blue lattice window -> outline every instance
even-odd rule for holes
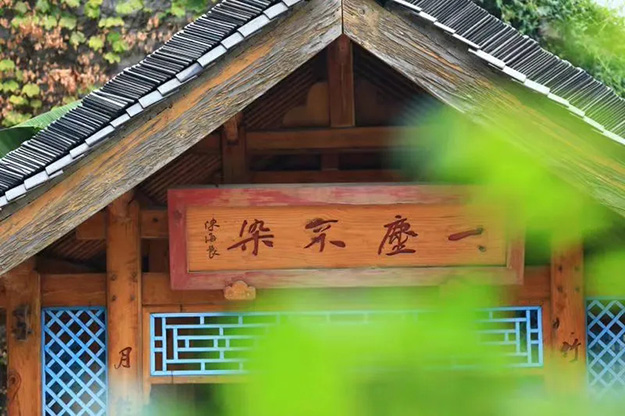
[[[106,340],[106,308],[44,308],[42,312],[43,396],[43,416],[62,415],[107,415],[107,363]]]
[[[393,314],[393,319],[417,319],[419,311],[326,311],[324,312],[303,312],[291,313],[279,312],[156,313],[151,315],[151,374],[155,376],[233,375],[245,372],[245,354],[270,327],[293,316],[304,317],[319,322],[339,322],[343,324],[365,324],[377,316]],[[512,360],[512,365],[520,367],[537,367],[542,366],[543,359],[541,311],[539,307],[522,307],[518,308],[501,308],[484,310],[480,320],[482,337],[485,343],[504,347],[506,355]]]
[[[607,299],[588,299],[587,304],[587,364],[589,384],[596,392],[622,391],[625,386],[625,300]]]

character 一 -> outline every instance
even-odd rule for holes
[[[248,221],[244,220],[241,227],[239,237],[242,237],[247,230],[248,237],[227,248],[230,250],[240,247],[243,252],[247,249],[247,243],[253,242],[254,246],[252,253],[254,256],[258,256],[259,242],[261,242],[268,247],[273,247],[273,241],[274,235],[269,233],[271,232],[270,228],[266,226],[264,221],[255,219],[248,227]]]
[[[331,227],[332,222],[337,224],[338,220],[325,220],[321,218],[315,218],[307,223],[305,227],[306,230],[312,230],[315,235],[311,237],[310,243],[303,248],[308,248],[316,244],[319,244],[319,252],[323,252],[325,247],[326,233]],[[329,240],[329,243],[337,247],[341,248],[345,248],[346,244],[342,241],[338,240]]]
[[[411,230],[411,226],[407,219],[399,215],[395,215],[395,221],[384,225],[386,229],[386,233],[380,244],[378,251],[378,255],[381,255],[386,245],[391,245],[391,248],[389,252],[385,253],[387,256],[391,256],[399,254],[408,254],[415,253],[414,249],[407,248],[406,244],[410,237],[418,237],[418,234]]]

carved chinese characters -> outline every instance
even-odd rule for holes
[[[507,245],[502,218],[486,209],[480,214],[458,205],[436,206],[423,205],[341,206],[324,206],[232,207],[188,207],[186,227],[189,272],[280,269],[439,266],[472,265],[505,265]]]

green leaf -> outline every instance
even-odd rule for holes
[[[75,8],[79,6],[80,4],[80,0],[62,0],[62,2],[71,8]]]
[[[59,26],[63,28],[68,28],[66,29],[72,30],[76,28],[77,21],[76,17],[70,15],[64,14],[59,21]]]
[[[81,32],[79,31],[75,31],[77,32],[73,32],[70,36],[70,42],[74,47],[78,47],[81,43],[84,43],[86,39],[85,35]]]
[[[123,40],[122,35],[118,32],[110,32],[107,36],[107,42],[111,45],[113,52],[118,53],[122,53],[128,50],[128,44]]]
[[[88,46],[93,50],[97,52],[101,51],[104,45],[104,40],[100,37],[95,36],[91,36],[88,42]]]
[[[0,129],[0,157],[2,157],[12,150],[18,147],[21,143],[35,135],[39,129],[32,127],[11,127],[13,128]],[[19,118],[20,114],[16,114],[6,118],[10,121],[15,118]]]
[[[118,17],[108,17],[100,20],[98,24],[99,27],[107,28],[119,26],[123,26],[124,25],[124,21],[122,18]]]
[[[186,11],[183,5],[180,4],[176,2],[172,2],[171,7],[170,5],[169,13],[177,17],[183,17],[186,15]]]
[[[22,14],[22,15],[27,13],[29,9],[29,7],[27,3],[22,1],[19,1],[14,4],[13,9],[14,10],[20,14]]]
[[[18,127],[33,127],[41,130],[57,119],[63,116],[63,115],[79,105],[81,101],[74,101],[74,102],[60,107],[56,107],[51,110],[50,111],[37,116],[19,124]]]
[[[45,14],[46,13],[50,11],[50,2],[49,4],[48,0],[37,0],[36,4],[35,5],[35,9]]]
[[[144,5],[143,4],[143,0],[126,0],[117,4],[115,9],[118,14],[123,16],[132,14],[143,9]]]
[[[84,12],[86,16],[92,19],[96,19],[100,17],[101,12],[100,7],[102,3],[102,0],[89,0],[85,3],[84,8]]]
[[[0,89],[4,92],[14,92],[18,90],[19,88],[19,84],[14,80],[9,80],[0,84]]]
[[[12,60],[8,59],[2,59],[4,60],[0,60],[0,72],[8,72],[14,69],[15,69],[15,64]]]
[[[21,96],[15,95],[11,95],[8,101],[15,106],[23,106],[28,104],[28,103],[27,99]]]
[[[42,101],[38,99],[32,99],[34,100],[30,100],[30,106],[34,109],[38,109],[42,107]]]
[[[120,56],[112,52],[109,52],[105,54],[104,53],[103,57],[105,60],[111,64],[115,63],[119,63],[121,60]]]
[[[42,23],[43,27],[47,30],[51,30],[57,26],[57,19],[55,16],[47,15],[43,17]]]
[[[30,83],[23,86],[22,91],[23,94],[30,98],[32,98],[40,94],[40,89],[38,85]]]

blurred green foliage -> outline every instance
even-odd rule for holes
[[[600,5],[593,0],[474,0],[492,13],[513,26],[523,33],[539,41],[544,48],[584,69],[623,96],[625,92],[625,24],[625,18],[614,10]]]

